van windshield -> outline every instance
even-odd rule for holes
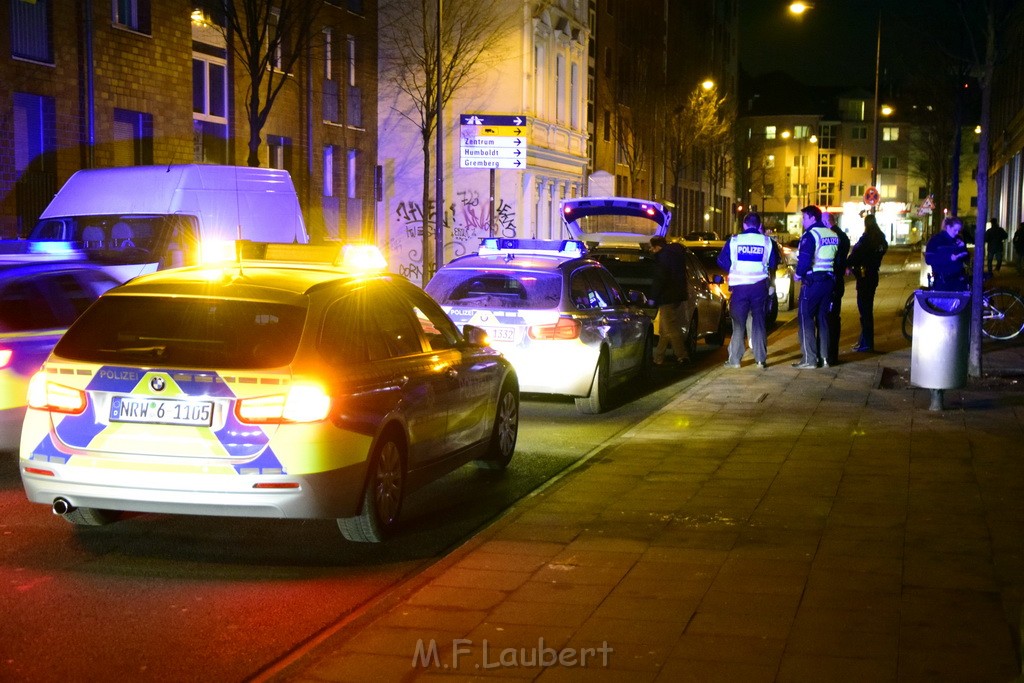
[[[103,215],[58,217],[42,219],[30,233],[28,240],[37,244],[40,251],[46,251],[46,243],[70,243],[74,248],[86,251],[92,261],[129,264],[159,262],[163,268],[192,262],[196,250],[194,221],[191,217],[182,215],[114,215]]]

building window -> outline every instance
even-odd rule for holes
[[[893,170],[898,168],[898,162],[896,156],[883,156],[881,159],[881,168],[885,170]]]
[[[766,183],[763,188],[763,197],[770,197],[774,196],[774,183]]]
[[[819,129],[819,148],[824,149],[836,149],[836,132],[837,126],[834,124],[822,124]]]
[[[820,153],[818,156],[818,176],[824,178],[834,178],[835,176],[836,155],[833,153]]]
[[[580,99],[579,86],[579,65],[572,64],[570,72],[570,126],[575,130],[580,129],[579,112],[579,103]]]
[[[151,33],[151,21],[150,0],[113,0],[113,23],[118,26],[147,35]]]
[[[340,115],[339,106],[339,90],[338,83],[333,78],[334,69],[333,64],[334,55],[333,44],[333,34],[331,28],[323,28],[324,50],[324,60],[322,108],[322,117],[325,122],[338,123]]]
[[[268,30],[268,34],[270,57],[270,67],[279,71],[284,71],[285,62],[289,60],[291,56],[291,47],[287,42],[287,35],[281,28],[279,24],[280,20],[280,10],[277,8],[272,8],[269,13]]]
[[[801,125],[795,125],[793,131],[793,135],[794,139],[799,140],[808,138],[810,134],[810,130],[809,126]]]
[[[346,121],[349,126],[362,127],[363,123],[363,105],[362,90],[357,84],[357,45],[355,36],[348,35],[346,41],[348,75],[347,73],[347,98]]]
[[[292,142],[290,138],[274,135],[267,135],[267,143],[269,156],[268,161],[268,167],[273,168],[291,171]]]
[[[773,140],[777,138],[776,137],[777,130],[776,126],[765,126],[765,138],[769,140]]]
[[[771,154],[766,157],[764,163],[764,167],[767,169],[771,169],[775,167],[775,155]]]
[[[611,114],[609,110],[604,110],[603,115],[603,140],[607,142],[611,140]]]
[[[566,98],[565,85],[565,60],[563,55],[556,56],[555,73],[555,116],[558,123],[565,123],[565,102]]]
[[[358,195],[358,164],[359,150],[349,148],[347,154],[346,180],[347,190],[347,197],[354,200]]]
[[[792,167],[796,168],[802,168],[807,167],[807,155],[794,155]]]
[[[197,53],[193,53],[193,132],[194,160],[198,162],[227,164],[227,141],[228,135],[227,112],[227,72],[225,59]]]
[[[153,124],[152,115],[123,109],[114,109],[113,143],[114,159],[114,166],[149,165],[153,163]]]
[[[334,197],[334,146],[330,145],[325,145],[323,152],[323,197]]]
[[[858,156],[851,156],[850,159],[851,164],[851,168],[866,168],[866,162],[867,164],[866,156],[860,155]]]
[[[851,129],[851,139],[858,140],[867,140],[867,126],[853,126]]]
[[[538,116],[544,116],[545,99],[544,94],[546,84],[548,79],[546,72],[546,57],[544,47],[538,44],[535,48],[534,81],[535,87],[535,110]]]
[[[894,126],[886,126],[882,128],[882,139],[885,141],[897,141],[899,138],[899,128]]]
[[[850,184],[850,197],[863,198],[864,194],[866,190],[866,186],[862,184]]]
[[[49,171],[54,169],[47,168],[50,164],[48,153],[53,151],[56,145],[55,120],[55,98],[23,93],[14,93],[13,98],[14,150],[14,168],[18,176],[29,170],[36,171]]]
[[[50,12],[50,0],[39,0],[31,3],[20,0],[10,0],[10,29],[11,57],[53,64]]]

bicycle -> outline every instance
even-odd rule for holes
[[[982,291],[982,333],[986,338],[1002,341],[1013,339],[1024,331],[1024,299],[1014,290],[1003,288],[993,288]],[[902,316],[902,334],[908,341],[912,340],[914,312],[916,293],[912,292],[905,303]],[[926,290],[932,290],[929,286]]]

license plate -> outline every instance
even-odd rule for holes
[[[511,327],[490,327],[485,329],[492,341],[503,342],[515,342],[515,328]]]
[[[212,424],[213,403],[209,401],[193,401],[117,396],[112,399],[109,419],[113,422],[125,422],[195,426],[208,426]]]

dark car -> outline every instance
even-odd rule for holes
[[[29,381],[42,364],[62,334],[81,313],[104,292],[117,285],[118,281],[98,268],[78,262],[0,262],[0,451],[17,449],[24,414]]]
[[[587,243],[587,256],[602,263],[624,287],[641,291],[650,299],[656,269],[653,253],[650,249],[650,237],[667,235],[671,214],[659,203],[641,199],[621,197],[585,197],[562,200],[562,217],[571,236]],[[690,355],[694,353],[697,340],[702,338],[710,345],[721,345],[730,326],[726,298],[719,292],[714,279],[691,254],[687,254],[688,295],[684,316],[687,322],[684,330]],[[653,308],[648,311],[653,317],[657,310]]]

